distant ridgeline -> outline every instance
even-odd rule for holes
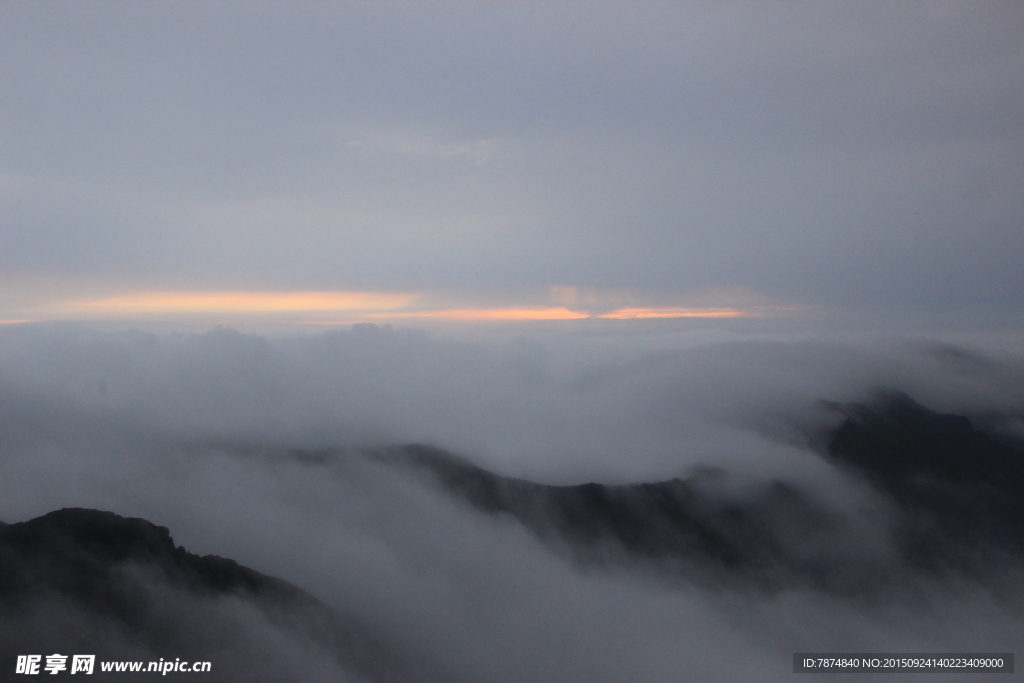
[[[1019,605],[1024,559],[1024,454],[973,428],[967,418],[933,412],[898,393],[865,405],[831,406],[846,417],[828,439],[821,455],[852,475],[867,494],[867,511],[845,512],[808,492],[779,480],[734,487],[725,473],[707,470],[687,478],[646,484],[551,486],[496,475],[441,450],[416,444],[373,453],[372,458],[425,474],[472,509],[521,525],[576,562],[613,571],[649,571],[666,580],[691,582],[704,587],[758,593],[798,586],[849,598],[874,600],[905,596],[914,585],[954,578],[990,587]],[[342,670],[375,681],[429,680],[430,673],[386,648],[366,624],[340,615],[294,586],[216,556],[199,557],[174,544],[167,528],[97,510],[63,509],[26,522],[0,526],[0,650],[7,653],[36,652],[42,642],[49,652],[90,653],[100,641],[108,658],[143,659],[165,656],[236,662],[231,676],[222,671],[211,680],[279,681],[308,679],[280,640],[302,644]],[[297,452],[292,455],[315,465],[331,459]],[[264,646],[253,638],[269,630],[277,634]]]
[[[688,478],[644,484],[551,486],[496,475],[438,449],[417,445],[392,450],[383,457],[416,464],[430,470],[444,488],[484,513],[514,517],[533,532],[586,563],[640,562],[655,570],[709,586],[772,590],[800,584],[832,593],[869,596],[905,588],[906,581],[923,574],[939,578],[952,574],[985,583],[998,582],[1007,566],[1018,572],[1024,557],[1024,454],[973,428],[968,418],[932,412],[902,394],[885,394],[870,404],[827,404],[846,418],[828,438],[824,457],[867,484],[879,502],[867,516],[843,515],[814,495],[779,480],[748,486],[742,494],[726,492],[724,472],[706,471]]]

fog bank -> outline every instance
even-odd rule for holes
[[[891,556],[886,530],[893,503],[825,456],[826,439],[845,418],[830,405],[869,401],[881,390],[905,392],[930,410],[969,416],[974,425],[1010,445],[1024,437],[1024,362],[1019,355],[923,339],[803,339],[651,344],[550,337],[487,342],[440,338],[411,330],[365,327],[313,336],[272,339],[220,329],[194,336],[95,332],[81,326],[8,328],[0,331],[0,519],[11,524],[63,507],[95,508],[143,518],[170,528],[176,542],[197,554],[218,554],[294,584],[375,633],[396,653],[424,663],[442,680],[565,681],[789,679],[793,651],[1013,651],[1021,643],[1020,560],[1009,557],[1007,580],[998,586],[957,573],[915,574],[904,597],[878,601],[788,584],[769,592],[660,577],[625,563],[581,564],[512,516],[483,514],[417,472],[372,456],[379,450],[411,443],[431,444],[495,473],[545,484],[657,482],[712,471],[725,473],[714,495],[742,502],[771,481],[785,482],[854,526],[855,557]]]

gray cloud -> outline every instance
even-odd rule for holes
[[[4,8],[4,123],[1,129],[4,279],[68,276],[82,288],[509,288],[563,284],[678,291],[711,286],[746,286],[776,298],[848,306],[969,307],[992,304],[1005,315],[1019,310],[1022,208],[1014,179],[1023,173],[1021,10],[1003,3],[657,4],[618,3],[333,5],[311,2],[298,4],[18,5]],[[369,138],[403,144],[352,145]]]
[[[819,400],[859,400],[878,386],[907,390],[932,408],[982,417],[993,431],[1019,435],[1023,365],[1018,355],[968,346],[901,340],[707,342],[706,336],[642,339],[553,337],[491,342],[436,338],[419,332],[362,327],[318,336],[271,339],[221,329],[200,336],[101,333],[73,326],[7,328],[0,337],[0,518],[13,523],[65,505],[109,509],[169,526],[177,542],[198,554],[215,553],[294,583],[334,607],[367,623],[397,649],[436,667],[436,680],[678,680],[681,674],[705,680],[788,680],[790,652],[802,650],[953,651],[1018,650],[1019,609],[971,580],[937,578],[917,583],[914,600],[864,604],[797,588],[764,597],[661,582],[641,572],[583,570],[551,550],[512,519],[481,516],[409,472],[356,455],[363,448],[418,440],[450,448],[496,471],[555,483],[651,481],[685,474],[700,464],[721,467],[749,481],[786,479],[870,528],[872,515],[886,514],[856,482],[824,462],[807,435],[836,422],[819,408]],[[324,461],[314,456],[325,448],[336,455]],[[263,628],[239,616],[245,628]]]

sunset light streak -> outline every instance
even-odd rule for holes
[[[622,308],[596,317],[611,319],[642,319],[695,318],[734,318],[756,316],[752,312],[728,308],[695,308],[673,307],[637,307],[633,308]]]
[[[380,313],[371,315],[374,320],[397,320],[410,319],[461,322],[544,321],[575,320],[626,320],[704,318],[713,319],[759,317],[757,312],[728,308],[668,307],[642,307],[622,308],[606,313],[599,313],[583,310],[575,310],[565,307],[528,307],[514,306],[499,308],[469,308]]]
[[[428,311],[400,312],[381,315],[381,317],[394,318],[437,319],[471,322],[476,321],[515,321],[546,320],[572,320],[587,319],[593,317],[587,312],[573,311],[563,307],[534,308],[524,307],[509,307],[507,308],[451,309]]]
[[[203,314],[225,313],[254,314],[341,311],[361,312],[394,310],[407,307],[418,298],[419,294],[352,291],[302,291],[298,292],[145,292],[115,297],[57,302],[47,309],[64,313],[124,315],[129,314]]]
[[[285,324],[343,325],[364,322],[423,322],[480,323],[609,320],[725,319],[762,316],[764,309],[750,310],[720,307],[636,306],[613,309],[591,305],[522,305],[466,307],[444,307],[444,298],[426,293],[403,293],[364,291],[196,291],[148,291],[106,297],[58,300],[40,307],[21,311],[23,318],[0,320],[4,324],[31,322],[28,315],[38,319],[84,319],[163,318],[186,319],[190,317],[206,320],[216,316],[227,322],[250,320],[274,321]]]

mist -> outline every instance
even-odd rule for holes
[[[835,406],[870,401],[880,392],[903,392],[933,412],[963,415],[1009,448],[1024,441],[1024,357],[994,348],[917,337],[735,338],[689,333],[632,339],[566,335],[471,337],[363,325],[318,335],[261,336],[220,328],[199,334],[158,335],[139,331],[104,332],[78,325],[8,327],[0,332],[0,519],[11,525],[68,506],[107,510],[169,528],[174,542],[199,555],[218,555],[294,585],[362,629],[379,650],[430,680],[470,681],[781,680],[791,676],[791,654],[798,651],[1011,652],[1021,645],[1024,563],[1015,549],[1004,549],[997,572],[919,571],[901,559],[890,532],[898,513],[892,500],[825,454],[826,441],[844,419]],[[721,584],[670,575],[607,549],[598,561],[582,561],[565,539],[547,537],[511,514],[485,514],[454,495],[428,473],[379,455],[408,444],[427,444],[497,475],[556,487],[594,482],[614,487],[684,478],[717,499],[745,504],[772,482],[783,482],[843,525],[834,551],[883,568],[871,591],[846,594],[786,580],[765,591],[756,578]],[[231,598],[203,604],[210,630],[233,633],[210,658],[222,680],[389,680],[333,661],[316,638],[297,635]],[[36,636],[40,649],[81,629],[72,613],[42,606],[16,628]],[[119,644],[119,636],[106,639],[106,658],[144,646]],[[263,672],[232,667],[257,653],[269,663]],[[143,577],[147,592],[164,590]]]

